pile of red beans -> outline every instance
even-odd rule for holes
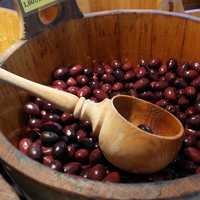
[[[57,109],[51,104],[37,97],[33,97],[24,107],[26,122],[26,126],[23,132],[23,136],[19,142],[19,150],[31,158],[55,170],[68,174],[99,181],[122,182],[138,182],[164,180],[168,180],[186,176],[195,173],[200,173],[200,62],[178,64],[175,59],[169,59],[166,63],[162,63],[159,59],[153,59],[147,64],[143,59],[139,62],[137,68],[128,62],[124,63],[115,60],[110,64],[94,63],[93,66],[78,65],[56,69],[53,74],[53,80],[50,86],[57,89],[72,93],[76,96],[89,98],[95,102],[99,102],[106,98],[111,98],[118,94],[125,94],[135,96],[159,105],[178,117],[185,127],[185,136],[182,148],[176,159],[167,167],[163,170],[154,174],[148,175],[143,175],[129,174],[118,169],[111,165],[104,157],[98,145],[97,139],[93,136],[90,123],[89,121],[82,122],[78,119],[74,118],[71,113],[63,112]]]

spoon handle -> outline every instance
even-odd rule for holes
[[[72,94],[65,92],[46,86],[42,85],[26,79],[7,71],[4,69],[0,68],[0,80],[2,80],[13,85],[25,90],[50,102],[57,106],[59,108],[68,112],[73,112],[79,100],[80,99],[76,96]]]

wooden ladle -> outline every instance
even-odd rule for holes
[[[80,98],[72,94],[33,82],[11,73],[1,68],[0,69],[0,79],[6,82],[21,88],[52,103],[64,111],[73,112],[74,116],[83,120],[89,120],[92,124],[93,131],[96,136],[99,137],[99,144],[102,151],[105,156],[111,163],[119,168],[129,172],[140,173],[150,173],[155,172],[167,166],[175,157],[181,146],[183,135],[183,127],[180,121],[171,114],[163,109],[157,106],[137,98],[124,95],[119,95],[111,99],[106,99],[99,103],[95,103],[82,97]],[[142,130],[137,126],[141,124],[145,124],[153,128],[154,134],[151,134]]]

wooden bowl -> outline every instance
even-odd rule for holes
[[[120,10],[89,14],[84,19],[67,22],[34,38],[29,41],[20,41],[2,57],[2,61],[8,66],[8,70],[22,76],[41,83],[47,83],[52,71],[60,65],[65,65],[79,63],[91,63],[93,59],[108,62],[115,58],[122,60],[128,59],[135,64],[141,57],[148,61],[153,57],[158,57],[164,61],[171,57],[175,57],[179,62],[199,60],[200,53],[200,21],[196,18],[191,17],[187,15],[170,13],[158,11],[142,10],[138,11],[134,10]],[[28,94],[20,90],[7,85],[0,85],[0,127],[1,131],[0,138],[0,156],[8,165],[13,176],[21,187],[34,199],[46,199],[50,200],[59,199],[127,199],[164,199],[185,198],[189,196],[196,195],[200,192],[200,176],[196,175],[176,180],[156,183],[130,184],[116,184],[96,182],[62,174],[51,170],[43,165],[32,160],[20,153],[15,147],[20,134],[20,128],[23,124],[22,112],[22,108],[28,97]]]

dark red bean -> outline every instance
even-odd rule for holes
[[[94,72],[98,75],[96,76],[101,77],[105,72],[105,70],[103,66],[102,65],[98,65],[94,67]]]
[[[185,131],[185,135],[188,136],[190,135],[200,138],[200,132],[190,128],[188,128],[186,126]]]
[[[35,160],[39,160],[37,161],[41,160],[42,156],[42,153],[41,144],[40,144],[36,142],[34,143],[32,143],[28,150],[28,156],[33,159]]]
[[[155,68],[159,68],[161,66],[161,62],[160,59],[156,58],[155,58],[151,60],[149,66],[150,67]]]
[[[91,77],[93,73],[93,71],[92,67],[88,67],[84,68],[83,72],[86,76]]]
[[[74,119],[73,115],[65,112],[61,115],[60,120],[62,123],[63,124],[68,125],[73,123],[75,119]]]
[[[171,105],[167,105],[166,108],[167,111],[173,114],[177,113],[176,112],[176,110],[175,106]]]
[[[89,165],[84,165],[83,167],[82,165],[82,169],[80,175],[80,176],[84,178],[88,178],[88,176],[91,166]]]
[[[185,95],[189,98],[194,98],[195,97],[197,92],[195,88],[196,87],[189,86],[185,88]]]
[[[149,86],[149,80],[147,78],[143,78],[141,79],[140,79],[134,83],[134,89],[139,90],[143,89]]]
[[[64,135],[68,137],[68,139],[72,141],[74,138],[75,140],[76,134],[75,133],[75,129],[73,127],[69,126],[65,126],[62,131],[63,131]]]
[[[172,71],[176,71],[178,65],[176,60],[172,58],[168,60],[167,63],[168,69]]]
[[[87,162],[89,158],[89,151],[86,149],[80,149],[75,152],[75,157],[76,161],[83,163]]]
[[[81,164],[77,162],[72,162],[70,163],[69,163],[65,165],[64,165],[63,169],[64,173],[74,175],[78,175],[81,169]]]
[[[114,83],[115,79],[115,78],[112,74],[108,73],[107,74],[103,74],[103,77],[102,75],[101,80],[105,82],[105,83],[109,83],[110,84]],[[98,87],[94,87],[92,88],[96,88]]]
[[[169,100],[173,100],[172,101],[176,100],[176,92],[175,88],[171,87],[167,87],[169,88],[166,88],[164,92],[164,96]]]
[[[112,88],[113,91],[119,91],[123,89],[124,87],[122,83],[118,82],[114,83],[114,84]]]
[[[41,133],[40,129],[36,128],[33,129],[27,128],[26,132],[26,136],[28,137],[33,141],[34,141],[40,138],[41,134]]]
[[[80,142],[87,138],[87,132],[82,129],[79,129],[76,134],[77,141]]]
[[[111,66],[114,68],[121,68],[121,64],[118,60],[114,60],[111,62]]]
[[[52,161],[49,167],[53,170],[60,171],[62,170],[62,165],[60,161],[56,160],[55,160],[53,161]]]
[[[113,73],[115,77],[118,81],[123,81],[124,79],[124,72],[119,68],[118,68],[114,70]]]
[[[196,88],[200,88],[200,76],[198,77],[191,82],[191,85],[195,87]]]
[[[55,80],[54,82],[53,80],[52,86],[59,87],[62,89],[64,89],[68,86],[67,85],[64,81],[60,80]]]
[[[89,97],[91,93],[91,89],[87,86],[86,86],[82,87],[82,88],[78,90],[77,95],[80,97],[84,97],[88,98]]]
[[[148,77],[152,80],[157,81],[159,78],[159,73],[154,69],[149,69],[148,72]]]
[[[184,96],[181,96],[178,100],[178,106],[179,104],[182,108],[186,108],[189,104],[190,103],[188,99]]]
[[[92,89],[96,89],[100,87],[100,85],[98,81],[91,81],[89,84],[90,88]]]
[[[103,99],[107,98],[107,96],[105,92],[103,90],[99,89],[94,89],[93,91],[93,95],[100,101],[105,100]]]
[[[146,100],[152,100],[154,98],[154,94],[150,91],[143,91],[145,92],[141,92],[139,95],[140,98]]]
[[[104,65],[105,73],[110,74],[113,72],[113,68],[109,65]]]
[[[53,151],[52,147],[50,147],[42,146],[42,151],[43,155],[51,155],[52,153],[52,149]]]
[[[108,182],[119,183],[121,180],[120,174],[117,172],[112,172],[107,175],[106,176],[103,180],[106,182]]]
[[[197,165],[192,161],[184,160],[180,160],[178,163],[178,167],[181,169],[186,170],[186,172],[192,173],[196,173],[195,172],[197,168]]]
[[[132,96],[137,97],[138,95],[137,91],[133,89],[130,89],[128,93],[131,97]]]
[[[29,149],[32,144],[32,141],[31,140],[27,138],[24,138],[20,140],[19,145],[19,149],[22,153],[27,154]]]
[[[75,95],[77,95],[79,90],[79,88],[75,86],[71,86],[67,88],[66,91]]]
[[[59,68],[55,70],[57,71],[54,72],[54,78],[57,79],[65,80],[68,76],[68,71],[69,71],[67,67],[63,68]]]
[[[93,180],[97,180],[99,181],[103,180],[106,174],[106,171],[104,166],[100,164],[98,164],[96,165],[90,169],[89,173],[88,174],[88,178]]]
[[[178,99],[179,97],[180,99],[180,97],[185,95],[185,89],[180,89],[176,90],[176,91]]]
[[[200,174],[200,168],[199,166],[196,170],[196,174]]]
[[[147,75],[147,71],[145,67],[140,67],[135,69],[135,74],[138,79],[145,77]]]
[[[187,136],[184,140],[184,146],[189,147],[190,146],[194,146],[195,145],[197,141],[196,142],[196,137],[194,137],[191,135]]]
[[[168,86],[168,85],[167,81],[157,81],[159,82],[152,81],[154,82],[150,82],[152,83],[150,84],[152,89],[155,90],[162,90],[167,88]]]
[[[192,80],[198,77],[198,72],[197,72],[194,70],[188,70],[184,72],[184,78],[191,80]]]
[[[149,126],[145,124],[142,124],[138,125],[139,128],[147,132],[152,133],[153,133],[153,131],[150,126]]]
[[[76,148],[74,144],[71,144],[67,146],[67,151],[66,149],[67,157],[72,158],[74,157],[76,150]]]
[[[43,133],[42,131],[41,138],[42,144],[46,146],[51,146],[56,143],[59,139],[59,137],[55,132],[45,131]]]
[[[127,81],[133,81],[135,78],[135,74],[133,70],[129,70],[131,71],[127,71],[124,76],[124,79]]]
[[[198,62],[194,62],[194,64],[193,62],[191,66],[192,68],[192,69],[198,72],[200,72],[200,63]]]
[[[79,75],[76,79],[77,83],[82,86],[87,85],[89,81],[86,75]]]
[[[27,103],[24,107],[24,109],[25,113],[33,115],[40,115],[40,110],[37,104],[29,102],[30,103]]]
[[[40,128],[41,126],[41,120],[40,119],[32,118],[30,120],[29,118],[28,125],[29,127],[33,129],[36,128]]]
[[[188,107],[185,112],[185,113],[187,116],[188,117],[189,116],[190,117],[194,115],[198,114],[198,112],[196,108],[192,106],[190,107]]]
[[[105,93],[110,93],[112,89],[112,86],[110,84],[106,83],[102,85],[101,88]]]
[[[168,67],[166,65],[162,65],[159,69],[159,74],[162,75],[166,74],[168,70]]]
[[[185,113],[181,112],[177,112],[177,114],[176,115],[179,120],[183,123],[185,123],[186,117],[187,117]]]
[[[53,121],[49,121],[44,123],[41,125],[41,131],[50,131],[58,133],[61,132],[62,128],[62,126],[58,123]]]
[[[85,121],[81,122],[81,127],[85,130],[89,132],[93,131],[92,130],[92,126],[90,122],[88,121]]]
[[[60,160],[63,158],[64,158],[67,148],[67,147],[64,141],[61,141],[57,143],[53,146],[53,150],[52,153],[54,158]]]
[[[157,105],[163,108],[166,108],[167,104],[168,106],[168,101],[166,99],[162,99],[158,101],[157,100],[156,105]]]
[[[195,106],[196,111],[197,109],[197,112],[200,112],[200,101],[196,101]]]
[[[154,91],[153,98],[158,101],[159,100],[163,98],[163,92],[161,91],[156,91],[155,93]]]
[[[169,82],[173,82],[176,78],[176,74],[171,72],[167,72],[165,76],[166,80]]]
[[[50,113],[48,113],[42,117],[42,121],[45,122],[49,121],[58,122],[60,119],[59,115]]]
[[[69,74],[74,77],[75,76],[79,75],[79,73],[80,75],[83,70],[83,66],[81,65],[76,65],[74,66],[69,70]]]
[[[190,65],[187,63],[186,63],[182,65],[177,68],[177,72],[178,76],[183,77],[184,77],[185,71],[186,71],[189,69]]]
[[[122,69],[125,71],[129,71],[129,70],[133,69],[133,68],[132,64],[127,62],[128,63],[126,63],[122,65]]]
[[[46,155],[48,156],[44,156],[43,159],[43,164],[47,166],[50,166],[54,161],[54,159],[52,155]]]
[[[138,63],[140,67],[145,67],[147,65],[144,59],[140,59]]]
[[[187,82],[182,78],[177,78],[174,82],[174,86],[177,88],[181,89],[186,87],[187,86]]]
[[[67,80],[66,84],[67,82],[67,86],[76,86],[77,85],[77,81],[73,78],[71,77]]]
[[[96,164],[102,161],[103,156],[101,151],[98,147],[97,149],[94,149],[90,154],[89,158],[90,164]]]
[[[196,116],[191,116],[191,117],[187,119],[187,124],[192,127],[195,128],[199,128],[200,126],[200,115],[194,115]]]
[[[195,144],[198,150],[200,150],[200,140],[197,141],[197,137],[195,137],[191,135],[189,135],[188,138],[190,137],[194,140],[193,145]],[[192,146],[191,144],[190,146]]]
[[[189,147],[185,149],[184,152],[186,156],[194,162],[196,163],[200,163],[200,151],[197,149],[193,147]]]
[[[64,89],[60,86],[52,86],[52,88],[59,90],[63,90]]]
[[[35,98],[34,103],[39,106],[39,108],[43,107],[44,103],[44,100],[40,99],[42,98],[36,97]]]

